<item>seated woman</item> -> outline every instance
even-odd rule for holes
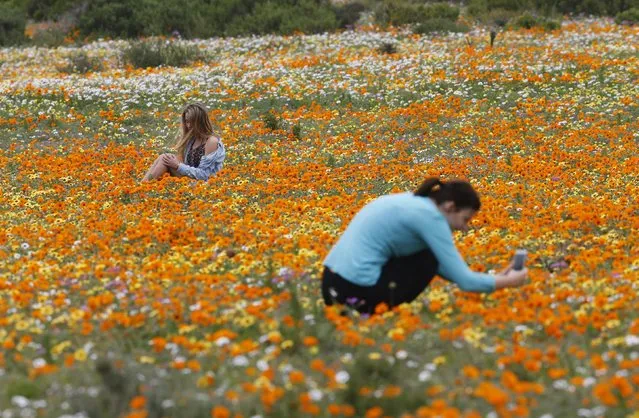
[[[142,181],[146,181],[160,178],[163,174],[168,173],[173,176],[185,176],[200,180],[207,180],[212,175],[217,173],[222,168],[225,157],[225,149],[220,138],[215,135],[206,109],[202,104],[188,104],[181,115],[181,126],[175,149],[177,154],[162,154],[155,161],[144,177]]]
[[[500,273],[495,275],[472,272],[462,258],[454,245],[452,230],[466,231],[470,220],[480,208],[479,196],[468,182],[457,180],[443,182],[436,178],[429,178],[413,193],[409,192],[383,196],[369,203],[357,213],[325,259],[322,283],[322,295],[327,306],[336,303],[350,305],[362,313],[373,313],[377,304],[384,303],[391,307],[414,300],[429,284],[436,274],[455,283],[463,290],[474,292],[489,292],[506,287],[522,286],[527,276],[527,269],[515,270],[510,266]]]

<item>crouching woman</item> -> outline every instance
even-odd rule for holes
[[[457,180],[444,182],[436,178],[429,178],[414,192],[399,193],[380,197],[367,204],[357,213],[324,261],[324,270],[322,280],[322,296],[327,305],[340,304],[349,305],[363,313],[374,313],[376,305],[384,303],[390,307],[413,301],[427,288],[434,276],[438,275],[456,284],[463,290],[471,292],[491,292],[497,289],[521,286],[527,278],[527,269],[515,270],[510,266],[496,275],[471,271],[460,255],[453,241],[453,230],[467,231],[470,220],[480,208],[480,201],[476,192],[468,182]]]

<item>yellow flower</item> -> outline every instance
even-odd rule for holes
[[[85,313],[85,312],[79,309],[76,309],[71,312],[71,319],[74,321],[78,321],[82,319],[84,317]]]
[[[621,323],[619,320],[615,319],[607,321],[605,328],[610,329],[618,327]]]
[[[62,353],[66,348],[70,347],[72,343],[70,343],[72,342],[67,340],[56,345],[51,349],[51,353],[56,356]]]
[[[434,364],[439,365],[446,363],[446,357],[442,356],[437,356],[433,361]]]
[[[281,347],[282,349],[286,349],[292,347],[294,344],[295,343],[291,340],[286,340],[281,343]]]
[[[239,320],[239,325],[245,328],[252,326],[255,322],[255,317],[254,317],[251,315],[246,315]]]
[[[82,362],[86,361],[87,357],[88,357],[86,351],[83,349],[78,349],[74,354],[74,359],[77,361]]]
[[[376,352],[373,352],[368,355],[369,359],[374,360],[379,360],[381,358],[381,354]]]
[[[209,378],[206,376],[202,376],[197,380],[196,384],[198,388],[205,388],[209,386]]]
[[[23,331],[27,329],[29,326],[29,321],[23,320],[19,321],[18,321],[15,326],[15,329],[19,331]]]
[[[153,357],[147,356],[142,356],[139,358],[139,362],[145,364],[153,364],[155,363],[155,359]]]

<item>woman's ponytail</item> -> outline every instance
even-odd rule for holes
[[[453,201],[457,209],[469,208],[478,211],[481,205],[479,197],[477,193],[467,181],[457,180],[453,180],[445,182],[436,177],[430,177],[423,182],[414,193],[415,196],[428,197],[434,200],[438,205],[448,201]]]
[[[432,197],[439,192],[440,192],[444,184],[439,178],[435,177],[430,177],[425,180],[414,193],[417,196],[428,197]]]

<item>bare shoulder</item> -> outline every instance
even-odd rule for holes
[[[217,150],[220,140],[220,138],[214,135],[211,135],[207,140],[205,147],[205,154],[208,154]]]

